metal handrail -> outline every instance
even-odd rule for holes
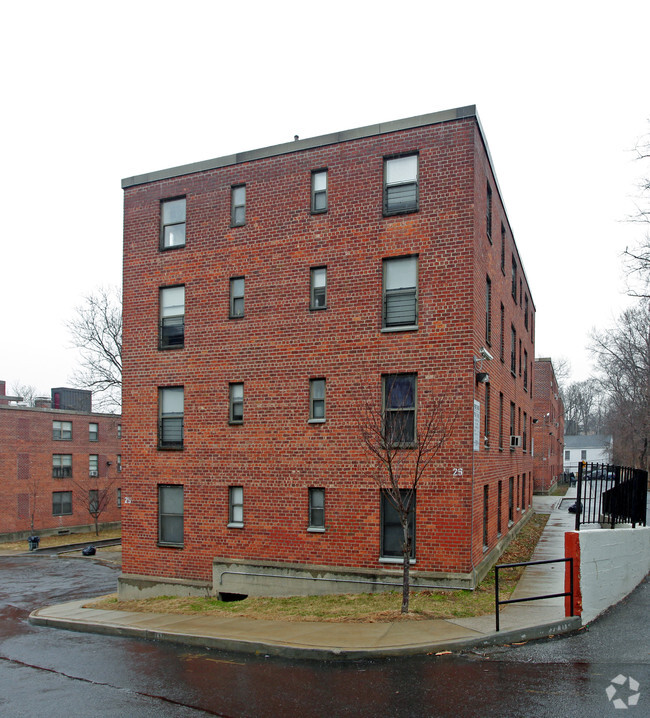
[[[499,610],[499,606],[504,604],[513,603],[517,603],[543,599],[570,596],[571,616],[574,616],[574,591],[573,568],[573,557],[566,558],[542,560],[505,564],[495,565],[495,604],[496,630],[498,633],[500,629]],[[560,562],[570,562],[570,590],[567,592],[515,599],[509,599],[499,600],[499,569],[523,566],[537,565],[555,563]]]

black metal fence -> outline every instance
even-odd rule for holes
[[[643,470],[613,465],[582,462],[578,468],[578,475],[575,529],[579,530],[581,525],[592,524],[614,528],[618,525],[646,525],[648,473]]]

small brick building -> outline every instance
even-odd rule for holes
[[[395,578],[401,557],[394,538],[395,516],[373,478],[375,467],[359,437],[359,400],[368,397],[389,416],[388,387],[398,387],[413,426],[425,417],[434,397],[444,397],[454,430],[416,492],[412,578],[415,583],[473,586],[499,555],[530,506],[532,493],[531,431],[535,309],[474,106],[294,142],[124,179],[124,480],[122,596],[192,591],[239,594],[366,590]]]
[[[539,358],[535,360],[534,381],[534,422],[533,427],[534,449],[534,492],[541,494],[549,494],[563,474],[564,416],[564,408],[551,358]]]
[[[121,457],[121,416],[91,412],[91,392],[65,389],[52,389],[52,401],[40,402],[36,408],[14,405],[5,394],[5,382],[0,380],[0,540],[18,540],[34,533],[38,535],[84,530],[95,523],[89,511],[94,500],[101,502],[99,520],[101,524],[121,522]],[[87,407],[88,411],[68,408],[68,406]],[[66,408],[52,409],[49,405],[56,405]]]

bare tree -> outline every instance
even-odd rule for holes
[[[596,360],[599,383],[608,398],[610,417],[614,431],[615,455],[630,457],[626,462],[638,468],[649,469],[650,415],[650,301],[642,298],[636,306],[626,310],[620,315],[615,325],[608,330],[592,332],[590,349]]]
[[[568,383],[569,378],[571,374],[571,365],[569,359],[564,356],[560,356],[552,361],[554,375],[557,382],[560,392],[564,397],[564,390]]]
[[[642,241],[635,247],[631,248],[627,247],[623,256],[628,279],[628,295],[646,298],[650,298],[650,229],[648,229]],[[629,221],[650,226],[650,174],[644,177],[639,184],[639,200],[637,204],[637,211],[630,217]],[[639,141],[635,149],[636,156],[638,161],[647,163],[650,159],[650,133]]]
[[[118,411],[121,403],[122,365],[122,306],[121,291],[116,288],[100,288],[97,292],[86,295],[83,304],[77,306],[75,316],[66,325],[71,335],[73,345],[80,350],[82,367],[72,376],[72,382],[77,386],[92,390],[95,395],[98,407],[106,411]]]
[[[75,502],[85,506],[94,522],[96,535],[99,536],[99,524],[100,518],[110,506],[112,501],[116,501],[114,486],[118,478],[115,474],[111,476],[108,468],[111,462],[106,462],[104,456],[99,456],[97,469],[90,469],[88,478],[72,480],[76,495]]]
[[[563,389],[563,399],[565,414],[565,434],[582,434],[599,433],[602,428],[602,406],[604,397],[600,382],[591,378],[584,381],[570,383]]]
[[[14,396],[22,397],[21,405],[31,407],[35,406],[36,397],[38,393],[35,386],[31,385],[22,384],[18,382],[14,382],[11,389]]]
[[[415,409],[414,382],[410,380],[411,375],[392,375],[385,378],[383,409],[371,400],[366,400],[360,409],[358,427],[363,446],[374,460],[375,466],[373,477],[384,495],[396,511],[400,521],[403,564],[402,598],[401,613],[407,613],[409,609],[410,589],[410,561],[412,549],[412,526],[416,490],[451,431],[452,422],[447,418],[444,401],[439,397],[426,401],[420,400],[416,420]]]

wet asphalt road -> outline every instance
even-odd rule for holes
[[[129,639],[72,632],[30,625],[26,617],[35,607],[113,592],[118,570],[90,561],[32,556],[0,557],[0,717],[11,718],[42,716],[53,718],[121,716],[127,717],[244,716],[283,718],[287,716],[443,716],[466,717],[551,716],[644,716],[650,714],[650,583],[648,579],[626,600],[586,630],[569,637],[464,654],[342,663],[289,661],[260,656],[244,656]],[[629,680],[610,701],[605,690],[617,675],[634,678],[640,684],[638,704],[623,711],[614,708],[613,699],[629,700]]]

